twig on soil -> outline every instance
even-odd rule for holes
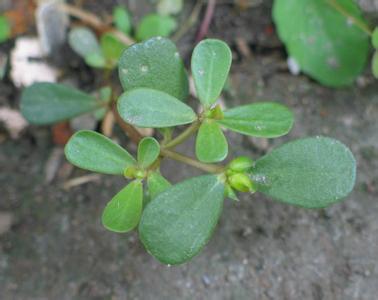
[[[63,185],[63,189],[68,190],[72,188],[86,183],[95,181],[99,181],[101,177],[101,175],[97,174],[90,174],[92,175],[87,175],[79,177],[74,178],[65,182]]]
[[[104,22],[94,14],[90,13],[86,11],[69,4],[62,3],[60,6],[63,11],[70,15],[79,19],[85,23],[93,27],[97,30],[101,32],[110,32],[114,34],[120,41],[129,46],[136,42],[131,38],[120,31],[115,29]]]
[[[179,30],[173,35],[172,40],[176,42],[182,38],[188,31],[197,21],[202,7],[204,1],[202,0],[198,0],[195,5],[190,15],[186,20]]]

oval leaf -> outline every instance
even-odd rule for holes
[[[110,33],[106,33],[101,36],[101,40],[100,41],[101,47],[104,57],[108,60],[114,65],[116,65],[122,53],[126,47],[126,45],[119,40],[116,36]]]
[[[158,36],[167,37],[175,30],[177,25],[175,19],[169,16],[165,16],[156,14],[151,14],[143,18],[136,31],[136,37],[138,41],[146,40],[150,38]]]
[[[72,118],[85,113],[93,111],[104,105],[105,102],[100,101],[93,97],[80,91],[61,84],[47,83],[36,83],[24,89],[21,99],[20,109],[25,118],[31,123],[40,125],[49,124]]]
[[[150,166],[159,157],[160,151],[160,146],[157,140],[151,137],[144,137],[140,142],[138,146],[138,150],[137,157],[138,163],[142,168],[146,168]]]
[[[79,55],[84,58],[95,53],[99,54],[101,51],[96,35],[87,27],[74,27],[69,33],[68,42],[72,49]]]
[[[95,172],[116,175],[122,175],[126,167],[136,164],[136,162],[130,154],[120,146],[108,138],[96,132],[87,130],[82,130],[73,135],[65,146],[65,153],[67,160],[77,167]]]
[[[325,207],[340,200],[348,195],[354,187],[356,172],[355,160],[350,150],[344,145],[338,141],[330,138],[322,137],[315,137],[297,140],[283,145],[257,161],[254,169],[252,178],[256,180],[258,190],[278,200],[288,203],[309,208],[318,208]]]
[[[117,194],[112,199],[106,206],[103,212],[102,217],[102,223],[104,227],[111,231],[122,233],[127,232],[135,228],[138,224],[141,216],[143,205],[143,186],[141,180],[135,180],[129,184]]]
[[[265,102],[263,103],[259,103],[242,106],[237,107],[224,112],[224,119],[218,120],[218,122],[227,128],[240,133],[252,136],[269,138],[278,137],[287,134],[292,127],[294,120],[292,112],[286,107],[277,103]]]
[[[187,261],[200,252],[210,238],[216,226],[222,210],[224,194],[224,186],[215,175],[207,175],[189,179],[174,186],[161,193],[147,205],[143,213],[139,227],[140,238],[149,253],[150,253],[162,263],[171,264],[180,264]]]
[[[228,145],[227,140],[222,131],[220,127],[215,121],[211,120],[205,120],[201,125],[198,132],[196,140],[196,156],[200,161],[209,163],[221,161],[225,159],[228,153]]]
[[[202,104],[208,107],[215,103],[221,93],[227,79],[232,61],[232,54],[230,49],[227,44],[219,40],[212,39],[208,39],[201,42],[195,47],[191,60],[191,65],[192,73],[198,97]]]
[[[169,39],[157,37],[134,45],[125,50],[121,57],[119,64],[119,75],[123,88],[127,90],[144,87],[159,90],[167,93],[180,100],[184,101],[188,96],[188,78],[181,58],[175,45]]]
[[[156,90],[144,88],[139,88],[123,93],[118,100],[118,111],[123,120],[139,127],[148,127],[159,128],[168,127],[191,123],[196,119],[196,115],[190,107],[166,93]]]
[[[150,199],[154,199],[157,195],[163,192],[169,188],[170,186],[171,188],[171,183],[166,179],[158,172],[153,172],[148,175],[147,179],[147,183],[149,196]]]
[[[131,19],[130,15],[128,11],[125,6],[117,5],[113,10],[113,21],[117,29],[128,35],[130,34],[132,28]]]
[[[107,64],[106,58],[104,56],[101,52],[97,53],[97,51],[86,56],[85,59],[86,64],[94,68],[107,68],[105,67],[111,68],[111,66]]]
[[[349,15],[363,24],[361,12],[356,4],[351,0],[324,1],[314,0],[274,0],[273,16],[280,38],[286,46],[290,56],[297,61],[304,72],[325,85],[335,87],[351,84],[364,68],[369,53],[369,36],[356,26],[351,18],[346,17],[345,14]],[[339,12],[335,6],[339,7]]]

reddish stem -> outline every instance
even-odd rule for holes
[[[208,0],[208,2],[204,18],[200,26],[200,28],[196,38],[196,43],[200,42],[203,38],[207,35],[209,27],[211,23],[214,13],[216,4],[216,0]]]

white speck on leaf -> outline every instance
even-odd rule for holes
[[[290,73],[292,73],[294,75],[299,75],[300,72],[300,70],[301,72],[299,63],[294,59],[296,58],[290,57],[289,57],[287,61],[288,66]]]

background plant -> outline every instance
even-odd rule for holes
[[[99,42],[94,32],[88,27],[79,26],[74,28],[70,31],[68,40],[71,47],[76,53],[82,57],[89,66],[96,68],[103,68],[112,69],[116,67],[120,56],[123,51],[128,45],[113,31],[109,31],[105,32],[100,35],[100,40]],[[150,14],[143,17],[135,28],[133,27],[131,15],[125,6],[116,6],[113,10],[113,23],[115,28],[127,36],[133,38],[137,41],[145,40],[155,36],[160,36],[167,37],[174,31],[177,25],[174,18],[165,14]],[[160,9],[162,13],[166,11],[164,7]]]
[[[367,61],[371,47],[369,40],[372,35],[372,31],[367,24],[357,4],[352,0],[311,0],[307,1],[297,0],[274,0],[273,17],[280,38],[286,46],[289,56],[294,59],[302,71],[326,86],[337,87],[351,84],[363,70]],[[376,65],[377,58],[374,58],[372,65]],[[377,78],[377,72],[372,72]]]
[[[227,164],[218,164],[228,156],[228,142],[223,133],[223,128],[251,136],[272,138],[284,135],[292,128],[293,114],[281,104],[270,102],[255,103],[224,110],[216,103],[226,79],[231,65],[231,52],[226,44],[218,40],[206,40],[197,45],[192,56],[191,69],[202,110],[198,115],[186,104],[188,80],[185,70],[176,48],[168,39],[154,38],[130,47],[122,55],[119,65],[119,74],[122,85],[126,91],[117,100],[117,111],[120,116],[120,124],[129,124],[124,130],[138,142],[137,158],[106,137],[93,131],[80,131],[71,138],[65,149],[67,159],[76,166],[95,172],[123,176],[130,180],[126,187],[113,197],[104,209],[102,221],[107,229],[117,232],[126,232],[138,227],[140,238],[149,253],[165,264],[180,264],[192,258],[205,246],[216,226],[222,210],[224,198],[237,199],[237,192],[262,192],[279,201],[308,208],[326,207],[344,198],[353,189],[355,178],[355,160],[349,149],[338,141],[325,137],[314,137],[301,139],[282,145],[256,161],[248,157],[237,157]],[[163,158],[169,158],[198,168],[210,174],[194,177],[172,186],[159,171],[160,163]],[[196,133],[196,152],[197,160],[176,152],[174,148]],[[158,128],[163,138],[159,141],[152,137],[143,137],[135,131],[133,126]],[[174,137],[174,128],[180,125],[190,125],[183,131]],[[23,101],[30,99],[31,93]]]

